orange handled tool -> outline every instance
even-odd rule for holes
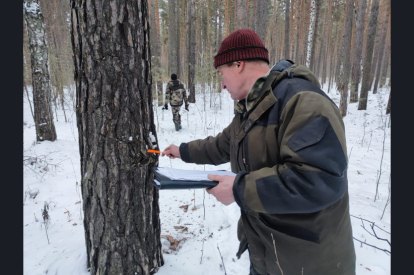
[[[148,149],[147,152],[151,153],[155,153],[159,154],[162,152],[158,150],[154,150]]]

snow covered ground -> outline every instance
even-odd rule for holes
[[[76,123],[76,115],[69,103],[65,112],[69,121],[65,122],[63,111],[58,109],[54,115],[58,139],[54,142],[47,141],[35,144],[35,128],[28,101],[24,97],[24,195],[24,274],[30,275],[45,274],[89,274],[86,267],[86,251],[82,218],[83,217],[80,188],[80,162],[78,146],[78,133]],[[236,203],[224,206],[203,190],[162,190],[160,194],[160,214],[162,235],[171,235],[175,241],[181,241],[176,250],[170,249],[170,242],[165,238],[161,239],[165,265],[156,273],[162,275],[185,274],[244,274],[248,274],[249,264],[248,256],[245,252],[239,261],[235,255],[239,244],[236,236],[236,229],[240,211]],[[350,198],[350,210],[354,237],[369,244],[383,249],[390,250],[389,244],[376,238],[368,222],[360,219],[376,222],[374,228],[378,237],[390,240],[390,204],[385,208],[389,192],[390,176],[390,128],[383,126],[388,126],[389,117],[385,112],[389,91],[388,87],[379,90],[377,95],[369,94],[367,111],[358,111],[356,103],[348,105],[348,114],[344,119],[346,129],[347,147],[349,159],[348,177]],[[217,134],[230,123],[233,115],[233,101],[225,90],[221,95],[216,94],[210,99],[208,88],[204,89],[197,87],[196,104],[190,104],[190,112],[181,109],[183,129],[176,133],[172,119],[171,110],[162,111],[160,107],[154,107],[155,121],[161,151],[171,143],[177,144]],[[357,257],[357,274],[372,274],[379,275],[390,274],[390,256],[382,251],[354,240]],[[159,166],[183,169],[208,170],[230,170],[230,164],[216,166],[187,164],[179,160],[171,160],[165,157],[160,157]],[[47,205],[50,222],[47,228],[47,236],[43,223],[42,212]],[[339,105],[339,93],[331,88],[330,97]],[[378,198],[374,201],[380,169],[381,175],[378,190]],[[175,230],[174,226],[183,227]]]

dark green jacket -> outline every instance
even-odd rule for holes
[[[304,66],[292,65],[286,61],[282,61],[274,66],[257,96],[247,96],[253,101],[246,104],[253,107],[246,111],[244,101],[239,102],[236,109],[238,112],[229,126],[216,136],[181,144],[180,153],[183,161],[201,164],[220,164],[231,161],[231,170],[237,174],[233,189],[234,197],[241,210],[241,217],[238,228],[238,236],[241,241],[238,256],[248,247],[252,264],[260,274],[283,274],[302,274],[355,274],[355,256],[349,212],[347,181],[347,155],[344,125],[338,108],[320,88],[320,84],[314,75]]]

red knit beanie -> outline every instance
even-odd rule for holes
[[[254,59],[261,59],[265,61],[269,64],[268,51],[265,47],[259,36],[252,30],[248,29],[239,29],[226,37],[222,42],[219,50],[217,54],[214,58],[214,67],[216,68],[221,65],[232,62],[236,61]]]

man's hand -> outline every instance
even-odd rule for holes
[[[235,177],[236,176],[232,176],[224,175],[226,176],[214,175],[211,174],[207,176],[211,180],[215,181],[219,181],[219,184],[215,187],[210,189],[206,189],[207,193],[211,194],[220,202],[225,205],[229,205],[235,201],[233,193],[233,188]]]
[[[167,155],[170,159],[181,158],[180,151],[179,152],[179,147],[175,145],[171,144],[162,152],[161,151],[161,156]]]

